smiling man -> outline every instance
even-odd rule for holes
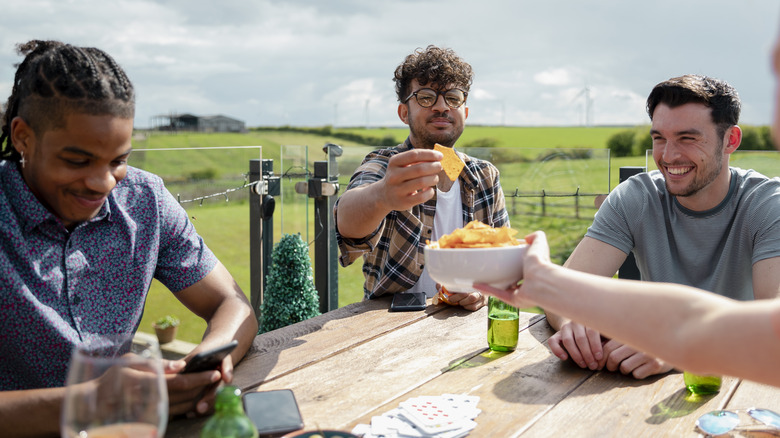
[[[236,339],[240,345],[216,370],[180,375],[186,361],[165,361],[170,414],[206,413],[212,404],[217,381],[231,382],[233,366],[247,351],[257,331],[257,321],[244,293],[197,233],[184,210],[156,176],[129,166],[135,99],[134,87],[122,69],[108,54],[96,48],[78,47],[60,42],[34,40],[17,47],[24,60],[18,67],[0,127],[0,313],[3,336],[0,344],[0,423],[7,436],[44,436],[57,434],[70,351],[95,334],[134,334],[140,323],[152,279],[161,281],[185,307],[203,319],[207,325],[202,342],[189,356]]]
[[[432,149],[436,143],[452,148],[462,133],[469,112],[466,102],[473,76],[471,67],[452,50],[429,46],[408,56],[395,72],[396,93],[399,101],[398,116],[410,129],[409,137],[402,145],[371,152],[353,175],[346,191],[339,199],[334,209],[341,264],[347,266],[363,255],[364,291],[366,299],[388,294],[410,291],[425,292],[429,298],[437,292],[437,286],[425,270],[423,248],[427,240],[434,240],[475,219],[495,227],[509,225],[498,171],[492,164],[455,151],[466,164],[456,180],[451,182],[442,170],[442,154]],[[483,306],[488,300],[478,292],[455,294],[448,300],[472,311]]]
[[[741,104],[737,92],[727,82],[707,77],[688,75],[664,81],[655,87],[647,99],[647,110],[652,122],[653,158],[659,170],[634,176],[612,191],[597,213],[592,225],[564,266],[577,270],[612,277],[632,250],[643,280],[689,285],[739,300],[776,298],[780,290],[780,225],[776,219],[780,214],[780,180],[729,166],[730,155],[740,146],[742,132],[738,125]],[[598,332],[564,318],[548,313],[550,324],[559,331],[549,341],[553,353],[564,360],[570,357],[583,368],[616,370],[641,378],[671,370],[672,366],[613,340],[603,339]]]

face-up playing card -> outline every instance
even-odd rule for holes
[[[471,396],[459,394],[442,394],[441,399],[449,403],[449,404],[452,409],[452,415],[459,416],[464,418],[473,419],[477,417],[482,411],[476,407],[480,399],[479,396]]]
[[[387,412],[380,416],[372,417],[371,425],[361,425],[360,434],[367,438],[461,438],[466,436],[476,427],[477,423],[473,421],[481,411],[476,406],[480,397],[455,394],[446,394],[439,396],[424,396],[411,398],[404,402],[400,403],[398,407]]]
[[[428,434],[437,434],[446,431],[460,428],[463,422],[466,418],[456,415],[450,403],[444,400],[440,397],[415,397],[399,404],[399,408],[400,414],[406,418],[423,431]]]

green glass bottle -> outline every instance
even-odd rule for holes
[[[688,390],[693,394],[702,395],[713,394],[719,392],[722,384],[722,379],[720,376],[700,375],[695,374],[684,371],[684,382]]]
[[[241,392],[237,387],[228,385],[221,388],[217,394],[215,404],[215,412],[213,416],[207,420],[200,434],[200,438],[258,438],[258,432],[255,426],[249,417],[245,414],[242,403]]]

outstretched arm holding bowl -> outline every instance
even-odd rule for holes
[[[476,289],[519,307],[538,305],[549,311],[568,317],[647,353],[661,358],[677,367],[703,374],[724,374],[780,386],[780,375],[776,371],[780,358],[780,299],[746,302],[739,302],[691,287],[676,284],[618,280],[571,270],[554,264],[550,261],[547,241],[544,232],[536,232],[525,238],[531,244],[524,259],[523,282],[518,288],[501,289],[485,284],[475,284]],[[762,346],[763,353],[760,358],[755,354],[756,346]]]

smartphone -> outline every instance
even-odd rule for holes
[[[229,343],[197,354],[190,359],[181,373],[189,373],[198,372],[216,369],[219,367],[223,360],[232,350],[236,348],[238,344],[238,340],[234,340]]]
[[[392,301],[390,311],[418,311],[423,310],[427,307],[426,296],[425,292],[405,292],[403,293],[394,293]]]
[[[292,390],[287,389],[256,392],[246,392],[242,395],[245,412],[252,421],[257,429],[260,437],[271,435],[279,435],[302,429],[304,424],[298,405]]]

